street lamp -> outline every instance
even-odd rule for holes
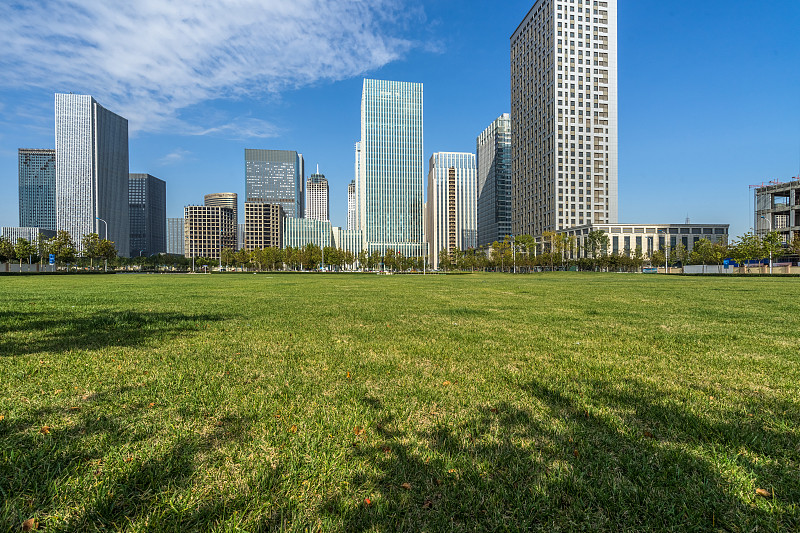
[[[669,274],[669,252],[670,246],[669,239],[669,235],[666,229],[658,229],[658,233],[665,233],[665,270],[666,274]]]
[[[107,222],[103,219],[99,217],[96,217],[96,220],[98,220],[104,223],[105,227],[105,238],[104,240],[108,241],[108,227]],[[104,272],[107,272],[107,258],[104,258]]]
[[[513,271],[515,275],[516,273],[516,251],[515,236],[512,235],[512,245],[513,265]]]
[[[771,275],[773,271],[772,254],[772,248],[770,244],[769,255],[769,271],[770,275]],[[763,214],[760,218],[764,219],[768,223],[769,227],[769,232],[771,235],[772,231],[772,223],[770,218],[766,218]]]

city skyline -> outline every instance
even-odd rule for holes
[[[424,159],[441,150],[474,151],[474,138],[497,116],[510,111],[508,77],[509,37],[534,3],[510,2],[486,12],[476,2],[457,12],[452,34],[445,38],[423,27],[441,25],[454,3],[421,4],[405,25],[398,22],[396,11],[372,35],[379,37],[404,37],[413,44],[373,61],[357,54],[347,56],[365,67],[271,92],[201,100],[186,108],[184,120],[212,130],[188,133],[176,127],[155,133],[140,117],[158,115],[144,105],[129,117],[122,98],[88,82],[85,86],[58,77],[52,82],[30,81],[0,87],[0,187],[0,224],[17,226],[17,148],[52,148],[52,93],[66,89],[92,94],[108,108],[132,120],[130,172],[151,172],[170,183],[167,216],[180,217],[183,207],[209,191],[233,190],[243,197],[241,150],[246,147],[303,151],[307,164],[324,166],[330,184],[331,222],[346,228],[347,184],[353,179],[352,144],[358,137],[358,101],[362,77],[424,82],[426,89]],[[796,96],[799,75],[785,66],[795,64],[798,52],[785,31],[800,19],[799,7],[793,2],[777,3],[781,18],[755,10],[747,2],[728,2],[724,11],[691,3],[619,2],[620,119],[619,221],[624,222],[664,221],[731,222],[731,235],[738,235],[752,226],[749,184],[788,179],[800,173],[800,137]],[[671,109],[655,129],[647,122],[648,110],[654,106]],[[223,118],[241,118],[236,140],[218,122]],[[255,120],[271,121],[277,128],[260,132],[253,130]],[[478,74],[480,83],[455,83]],[[159,86],[155,83],[153,105],[159,104]],[[20,70],[1,58],[12,74]],[[736,39],[746,28],[747,40]],[[18,35],[12,29],[4,40]]]

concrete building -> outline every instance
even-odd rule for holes
[[[495,120],[477,137],[476,144],[477,188],[477,246],[484,246],[496,241],[501,242],[508,235],[512,235],[511,219],[511,114],[505,113]]]
[[[166,253],[170,254],[181,255],[185,255],[185,227],[184,218],[167,218],[166,221],[167,232]]]
[[[349,230],[338,227],[333,227],[332,230],[333,242],[333,246],[339,249],[352,252],[356,259],[362,250],[362,236],[359,230]]]
[[[20,237],[35,245],[36,247],[42,238],[50,238],[56,236],[56,231],[46,229],[37,227],[2,227],[0,234],[5,239],[15,245]]]
[[[426,209],[427,210],[425,234],[429,249],[429,263],[437,270],[440,251],[445,250],[451,255],[455,249],[464,250],[477,247],[477,184],[475,155],[470,153],[437,152],[433,154],[429,161],[428,183]]]
[[[21,227],[35,227],[48,230],[56,230],[56,153],[54,149],[20,149],[18,151],[19,198],[19,223]]]
[[[129,215],[130,237],[130,257],[147,256],[166,252],[166,183],[162,180],[148,174],[142,174],[130,173],[129,178]]]
[[[282,206],[278,204],[272,204],[245,202],[245,224],[244,239],[241,245],[248,250],[260,249],[269,247],[278,248],[283,248],[283,225],[284,215]]]
[[[617,28],[617,0],[607,0],[590,3],[568,0],[537,0],[511,37],[512,231],[514,235],[527,234],[538,237],[544,232],[589,224],[615,223],[618,219]]]
[[[314,244],[322,248],[331,246],[333,241],[331,222],[300,218],[285,217],[283,221],[283,247],[301,248],[309,244]]]
[[[306,186],[306,207],[305,218],[323,221],[329,221],[329,186],[328,181],[323,174],[319,174],[318,169],[316,174],[312,174],[307,181]]]
[[[783,242],[790,243],[800,231],[800,178],[794,178],[790,181],[785,183],[774,182],[754,189],[754,227],[757,234],[762,237],[772,230],[778,232]]]
[[[114,242],[120,256],[129,256],[129,213],[128,204],[129,168],[128,145],[128,123],[126,119],[102,107],[90,95],[55,94],[56,198],[56,229],[69,232],[80,252],[81,241],[86,234],[95,233]]]
[[[184,211],[184,231],[185,239],[184,254],[186,258],[197,257],[202,257],[214,259],[219,259],[223,248],[235,249],[236,243],[236,221],[233,209],[228,207],[212,206],[185,206]]]
[[[361,106],[361,134],[356,192],[357,198],[357,224],[362,233],[363,248],[370,252],[376,250],[383,254],[390,248],[408,257],[427,256],[427,246],[423,239],[423,84],[417,83],[364,79]]]
[[[244,224],[237,224],[237,232],[236,249],[238,250],[244,248],[246,239],[245,231],[246,225]]]
[[[356,189],[355,180],[352,180],[348,185],[348,204],[347,221],[346,230],[356,230]]]
[[[259,203],[280,204],[286,216],[300,218],[304,216],[305,199],[304,194],[304,163],[303,156],[295,151],[252,149],[245,149],[246,192],[245,197],[245,202]]]
[[[605,253],[634,255],[637,249],[641,250],[643,257],[649,258],[655,249],[666,250],[667,245],[672,252],[678,245],[683,245],[687,252],[691,252],[695,242],[701,239],[706,239],[712,242],[728,242],[729,232],[729,224],[590,224],[564,229],[557,232],[573,237],[575,246],[571,252],[567,252],[566,257],[572,259],[587,257],[586,239],[591,231],[603,231],[609,239],[609,248]]]

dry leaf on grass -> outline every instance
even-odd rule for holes
[[[298,429],[297,425],[293,425],[289,428],[289,432],[293,433],[297,433]]]
[[[22,531],[30,531],[38,529],[38,522],[33,518],[26,520],[22,523]]]
[[[773,495],[769,490],[760,488],[756,488],[756,494],[763,497],[767,499],[772,499]]]
[[[433,506],[432,500],[426,499],[423,504],[422,507],[424,509],[431,509]]]
[[[40,429],[40,433],[43,434],[49,434],[51,429],[50,426],[44,426]]]
[[[644,431],[643,433],[644,437],[651,439],[655,439],[655,436],[649,431]]]
[[[361,435],[365,433],[365,429],[359,426],[355,426],[353,432],[354,430],[355,435]]]
[[[410,483],[406,482],[406,483],[401,484],[401,487],[406,490],[411,490],[411,486]]]
[[[447,386],[451,385],[451,382],[449,381],[445,381],[441,384],[444,386]]]

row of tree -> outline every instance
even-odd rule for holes
[[[54,236],[50,238],[42,238],[35,244],[23,238],[18,238],[16,243],[12,243],[7,239],[0,236],[0,263],[15,260],[19,261],[20,267],[24,261],[30,264],[49,260],[49,255],[53,253],[56,264],[70,264],[75,263],[78,257],[78,251],[72,236],[66,231],[61,230]],[[102,259],[111,260],[117,257],[117,251],[113,242],[105,239],[100,239],[98,234],[94,233],[84,236],[81,242],[82,250],[80,257],[88,259],[92,268],[95,259]]]
[[[236,250],[223,248],[221,256],[221,266],[260,270],[316,270],[323,267],[330,270],[381,269],[400,272],[412,270],[422,270],[426,267],[424,258],[406,256],[389,248],[384,255],[377,251],[370,253],[363,251],[357,255],[350,251],[327,246],[322,248],[315,244],[308,244],[302,247],[275,248],[271,247],[249,251],[245,249]],[[212,264],[203,259],[203,264]]]

